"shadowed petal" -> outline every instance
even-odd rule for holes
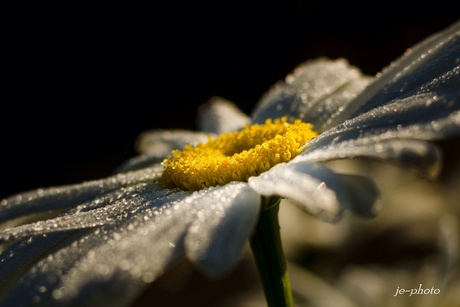
[[[199,107],[197,117],[197,124],[199,129],[204,132],[217,134],[229,132],[234,130],[238,130],[250,122],[250,117],[245,114],[231,102],[221,97],[213,97],[207,102]]]
[[[68,237],[73,233],[70,232],[60,232],[42,236],[32,237],[25,240],[21,240],[11,245],[0,253],[0,284],[3,291],[11,282],[15,282],[17,277],[26,271],[29,267],[43,258],[46,254],[62,240]]]
[[[127,160],[115,169],[114,174],[119,173],[123,173],[131,171],[139,170],[145,168],[152,167],[156,165],[161,163],[170,152],[167,153],[162,151],[157,152],[153,152],[148,154],[143,154],[135,156]]]
[[[165,130],[157,129],[142,132],[138,137],[135,143],[135,147],[139,155],[127,160],[115,170],[115,173],[122,173],[153,166],[162,162],[167,156],[171,155],[173,149],[183,150],[186,144],[195,145],[201,142],[207,142],[208,138],[206,133],[186,130]]]
[[[208,133],[185,130],[166,130],[156,129],[154,130],[149,130],[142,132],[136,140],[135,145],[137,151],[141,154],[152,154],[168,156],[173,149],[184,150],[185,145],[189,144],[193,146],[200,142],[206,142]]]
[[[162,162],[164,158],[170,155],[173,149],[183,149],[186,144],[195,145],[200,142],[207,142],[207,135],[212,136],[216,134],[237,130],[241,128],[250,121],[249,117],[237,108],[238,107],[228,100],[218,97],[214,97],[199,107],[197,122],[200,132],[196,132],[181,130],[152,130],[141,133],[136,142],[136,148],[140,155],[132,158],[123,163],[115,172],[117,173],[135,170],[151,166]]]

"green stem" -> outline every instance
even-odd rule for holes
[[[263,198],[264,201],[258,223],[254,234],[250,240],[251,247],[257,266],[263,287],[268,307],[290,307],[294,306],[289,279],[287,271],[285,259],[281,241],[278,215],[280,198]]]

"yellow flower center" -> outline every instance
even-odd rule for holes
[[[171,188],[175,187],[192,191],[218,185],[224,185],[232,181],[246,181],[251,176],[256,176],[268,170],[276,164],[289,161],[304,150],[306,142],[316,137],[317,133],[312,130],[312,124],[296,120],[290,124],[284,117],[276,120],[267,119],[265,124],[246,125],[242,130],[223,134],[214,139],[208,138],[208,142],[199,144],[195,146],[187,145],[183,151],[173,150],[172,155],[163,161],[165,167],[161,180],[164,185]]]

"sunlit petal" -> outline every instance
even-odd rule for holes
[[[338,142],[344,139],[357,138],[372,136],[379,136],[382,140],[393,138],[420,139],[427,140],[448,137],[457,134],[460,130],[460,123],[459,119],[460,107],[460,90],[458,86],[460,83],[460,69],[456,68],[449,72],[448,76],[438,79],[439,85],[432,91],[428,93],[423,93],[396,100],[392,102],[376,108],[349,120],[322,134],[315,142],[321,143]]]
[[[347,209],[353,209],[353,201],[359,201],[360,203],[356,205],[364,215],[369,215],[373,211],[372,207],[377,199],[377,190],[368,178],[360,180],[369,193],[361,198],[350,199],[350,195],[354,193],[361,193],[359,189],[355,191],[357,180],[353,180],[346,176],[344,181],[342,176],[317,163],[300,162],[298,163],[280,164],[257,177],[253,177],[249,178],[248,183],[254,190],[263,195],[268,196],[275,195],[286,198],[311,214],[327,221],[337,221]],[[352,191],[348,190],[353,187]]]
[[[349,65],[345,59],[333,60],[323,58],[313,61],[308,61],[296,68],[294,72],[286,77],[285,82],[279,82],[268,91],[262,98],[253,113],[252,122],[257,123],[263,123],[266,118],[275,118],[283,116],[294,118],[300,118],[304,121],[312,123],[316,131],[320,132],[342,121],[352,112],[344,108],[369,82],[371,78],[362,75],[358,69]]]
[[[0,234],[0,241],[5,240],[15,240],[34,235],[41,235],[49,233],[56,232],[94,227],[112,223],[122,219],[129,219],[135,212],[145,210],[145,207],[150,205],[150,200],[164,197],[167,193],[159,184],[138,184],[106,194],[88,203],[78,206],[76,210],[72,210],[55,218],[40,221],[33,223],[5,229]]]
[[[44,305],[66,305],[70,302],[76,306],[96,304],[102,297],[114,306],[122,306],[144,288],[146,284],[162,273],[164,269],[179,259],[184,253],[182,247],[182,241],[188,227],[194,216],[194,211],[190,209],[186,202],[177,202],[189,193],[174,193],[157,199],[153,199],[149,207],[138,211],[129,219],[121,219],[90,231],[80,232],[59,243],[61,248],[55,253],[37,263],[19,280],[5,298],[4,304],[22,305],[26,306],[39,302]],[[23,293],[28,288],[27,295]]]
[[[220,276],[234,267],[237,262],[241,257],[243,247],[254,228],[259,214],[261,198],[260,195],[248,187],[246,183],[236,182],[219,188],[204,192],[202,198],[193,201],[197,203],[194,207],[198,210],[196,218],[192,223],[185,240],[186,251],[189,258],[194,261],[203,272],[210,276],[215,277]]]
[[[157,168],[149,168],[136,171],[119,174],[102,179],[85,182],[78,184],[67,185],[34,190],[9,197],[1,201],[0,206],[0,222],[17,217],[39,212],[46,212],[71,208],[79,204],[89,201],[98,196],[123,187],[138,183],[157,180],[161,174],[161,169]]]
[[[407,97],[428,91],[436,91],[438,86],[442,86],[442,82],[436,79],[447,74],[460,64],[460,22],[457,22],[444,30],[434,34],[407,50],[405,54],[391,63],[389,67],[385,68],[369,86],[354,100],[354,104],[361,107],[355,110],[355,115],[367,112],[372,109],[388,103],[392,103],[394,99]]]
[[[435,145],[425,142],[417,140],[391,139],[382,141],[380,137],[352,138],[338,142],[334,142],[328,145],[313,143],[311,148],[295,158],[292,162],[309,161],[326,161],[338,159],[359,158],[368,158],[396,164],[407,167],[413,167],[423,175],[429,178],[435,178],[439,172],[441,167],[441,155],[440,151]]]

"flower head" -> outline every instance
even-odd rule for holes
[[[140,154],[120,167],[113,176],[98,180],[25,192],[2,200],[0,207],[0,220],[11,224],[0,232],[0,239],[4,244],[0,259],[0,275],[4,296],[2,304],[82,305],[103,301],[118,306],[128,305],[141,291],[184,255],[209,276],[221,276],[233,268],[240,258],[244,245],[254,232],[260,213],[270,198],[286,198],[307,212],[327,221],[338,221],[347,210],[363,216],[374,217],[378,194],[374,183],[368,178],[358,175],[337,173],[320,163],[334,159],[355,158],[379,159],[409,165],[428,177],[435,177],[439,169],[440,153],[437,147],[427,141],[460,135],[460,23],[456,24],[418,44],[374,78],[364,76],[344,60],[317,59],[304,63],[265,94],[250,117],[244,114],[229,102],[216,97],[200,109],[201,132],[156,130],[143,132],[137,142]]]

